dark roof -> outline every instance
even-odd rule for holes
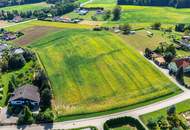
[[[10,99],[9,101],[11,101],[16,100],[21,98],[30,100],[38,102],[40,102],[40,96],[38,87],[32,85],[26,84],[28,85],[25,85],[21,87],[20,87],[14,91],[13,95]]]
[[[182,67],[185,68],[189,66],[190,66],[190,59],[188,58],[182,58],[184,59],[179,59],[175,60],[175,62],[178,68]]]

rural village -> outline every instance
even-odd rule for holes
[[[167,0],[163,1],[157,0],[4,0],[0,2],[0,130],[190,130],[190,14],[190,0]]]

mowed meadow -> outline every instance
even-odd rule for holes
[[[20,12],[31,11],[38,10],[49,7],[50,6],[52,5],[50,4],[45,3],[47,2],[41,2],[41,3],[27,4],[23,5],[19,5],[6,7],[0,8],[0,10],[7,11],[11,11],[16,10]]]
[[[122,107],[126,107],[140,103],[148,102],[157,99],[170,95],[174,95],[180,92],[176,85],[173,83],[136,51],[124,42],[125,41],[118,36],[110,32],[103,31],[99,32],[93,31],[86,29],[66,29],[56,32],[50,33],[29,45],[29,47],[35,50],[38,54],[46,70],[52,86],[54,97],[53,108],[55,113],[59,115],[72,115],[90,113],[99,112]]]
[[[155,22],[159,22],[167,24],[180,23],[189,23],[190,19],[190,9],[178,9],[170,7],[161,7],[143,6],[124,5],[121,5],[122,10],[121,19],[117,21],[110,21],[106,24],[109,25],[115,24],[130,23],[149,23],[151,24]],[[94,0],[93,2],[86,5],[84,6],[89,7],[103,7],[107,10],[111,10],[115,7],[117,2],[114,0]]]

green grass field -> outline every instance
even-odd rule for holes
[[[23,5],[12,6],[0,8],[0,10],[9,11],[17,10],[17,11],[21,12],[22,11],[23,12],[31,10],[31,11],[38,10],[45,8],[50,6],[51,5],[44,2],[40,2],[42,3],[31,4],[27,4]]]
[[[125,5],[120,7],[122,7],[122,12],[121,19],[118,21],[110,21],[107,25],[112,24],[131,23],[152,23],[156,22],[167,23],[171,24],[174,23],[189,23],[190,19],[190,14],[189,16],[190,10],[190,9],[178,9],[170,7],[157,7],[139,6],[129,6]],[[116,3],[114,0],[110,1],[109,0],[105,1],[100,0],[96,0],[92,3],[90,3],[85,6],[88,7],[103,7],[106,9],[112,10],[116,5]]]
[[[142,103],[168,95],[180,92],[176,85],[175,85],[152,65],[146,61],[143,57],[132,48],[126,44],[123,39],[116,35],[106,31],[96,32],[84,29],[67,29],[57,32],[51,33],[39,40],[33,42],[29,47],[34,49],[38,52],[47,72],[53,88],[54,98],[54,110],[57,115],[71,115],[98,112],[116,108],[125,107]]]

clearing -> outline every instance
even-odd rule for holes
[[[177,86],[173,83],[151,64],[146,61],[139,53],[125,43],[123,39],[116,35],[105,31],[97,32],[84,29],[65,29],[60,31],[51,33],[34,42],[28,47],[35,49],[38,53],[47,72],[53,88],[54,98],[54,112],[59,115],[69,115],[93,113],[123,107],[128,107],[139,104],[163,98],[165,96],[174,95],[180,92]]]

